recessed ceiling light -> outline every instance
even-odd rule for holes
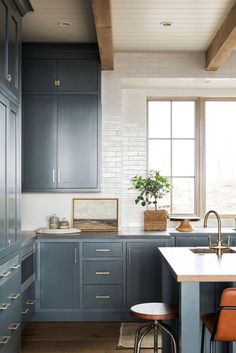
[[[164,21],[159,24],[163,27],[170,27],[174,24],[172,22],[168,21]]]
[[[57,22],[58,26],[64,27],[68,27],[72,25],[70,22],[64,21],[59,22],[58,23]]]

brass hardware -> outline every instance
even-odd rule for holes
[[[60,80],[56,80],[55,79],[54,84],[56,87],[60,86]]]
[[[11,303],[2,303],[4,304],[0,304],[0,310],[7,310],[9,308],[10,304]]]
[[[28,308],[25,309],[20,312],[25,315],[26,314],[27,314],[30,309]]]
[[[7,74],[7,79],[10,83],[12,80],[11,74]]]
[[[212,249],[216,250],[216,253],[218,257],[222,256],[225,249],[229,249],[230,247],[230,242],[231,238],[229,235],[227,238],[227,244],[223,243],[223,242],[221,238],[221,220],[219,215],[216,211],[212,210],[211,210],[207,212],[204,218],[204,222],[203,227],[206,228],[207,226],[207,221],[210,214],[214,214],[217,220],[218,228],[217,243],[212,244],[212,236],[210,235],[208,236],[209,248]]]
[[[128,248],[128,262],[130,265],[131,261],[131,248]]]
[[[96,295],[96,299],[110,299],[110,296],[108,295]]]
[[[110,272],[96,272],[96,275],[110,275]]]
[[[22,293],[15,293],[17,294],[12,294],[7,298],[9,299],[13,299],[14,300],[19,298],[21,294]]]
[[[17,265],[13,265],[11,268],[12,270],[17,269],[21,267],[21,264],[15,264]]]
[[[55,169],[53,169],[53,183],[55,183]]]
[[[61,170],[59,168],[58,173],[58,181],[60,184],[61,180]]]
[[[8,277],[11,273],[11,271],[9,271],[1,273],[0,277]]]
[[[96,249],[96,252],[110,252],[111,250],[107,248],[108,249]]]
[[[2,336],[0,339],[0,344],[7,344],[11,338],[11,336]]]
[[[75,264],[78,263],[79,258],[78,257],[78,248],[75,248],[74,255],[74,260]]]
[[[27,305],[34,305],[36,302],[36,300],[34,299],[28,299],[26,302]]]
[[[11,324],[8,328],[10,330],[16,331],[20,326],[20,323],[15,323]]]
[[[58,83],[57,86],[60,86],[61,83],[59,79],[57,82]]]

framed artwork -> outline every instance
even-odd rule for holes
[[[73,227],[78,228],[82,231],[118,231],[118,198],[73,198]]]

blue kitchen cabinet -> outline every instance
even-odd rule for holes
[[[6,132],[6,127],[8,111],[8,103],[7,99],[0,94],[0,250],[5,248],[6,242],[6,221],[7,223],[6,214],[6,135],[5,130]]]
[[[39,301],[38,306],[40,311],[48,311],[53,310],[62,311],[68,309],[79,308],[79,243],[69,242],[45,242],[41,241],[38,245],[38,266],[39,274],[38,272],[39,284]]]
[[[161,287],[162,283],[161,272],[161,261],[157,248],[160,247],[165,246],[165,241],[160,240],[155,242],[149,242],[127,243],[127,284],[127,307],[140,303],[157,301],[161,301]]]
[[[175,240],[176,238],[176,246],[179,247],[191,247],[204,246],[208,246],[208,237],[207,235],[203,236],[195,236],[191,234],[185,235],[185,236],[177,234]]]

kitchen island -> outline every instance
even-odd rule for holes
[[[179,285],[179,302],[180,322],[179,329],[180,353],[200,353],[200,282],[230,282],[231,286],[235,286],[236,280],[236,253],[226,253],[221,257],[217,257],[217,254],[197,253],[192,252],[190,248],[168,248],[159,248],[159,251],[163,259],[163,266],[167,266],[171,272],[175,280]],[[232,352],[236,353],[236,345],[235,342],[232,346]],[[165,276],[163,276],[163,281],[165,281]],[[231,249],[236,251],[234,247]]]

